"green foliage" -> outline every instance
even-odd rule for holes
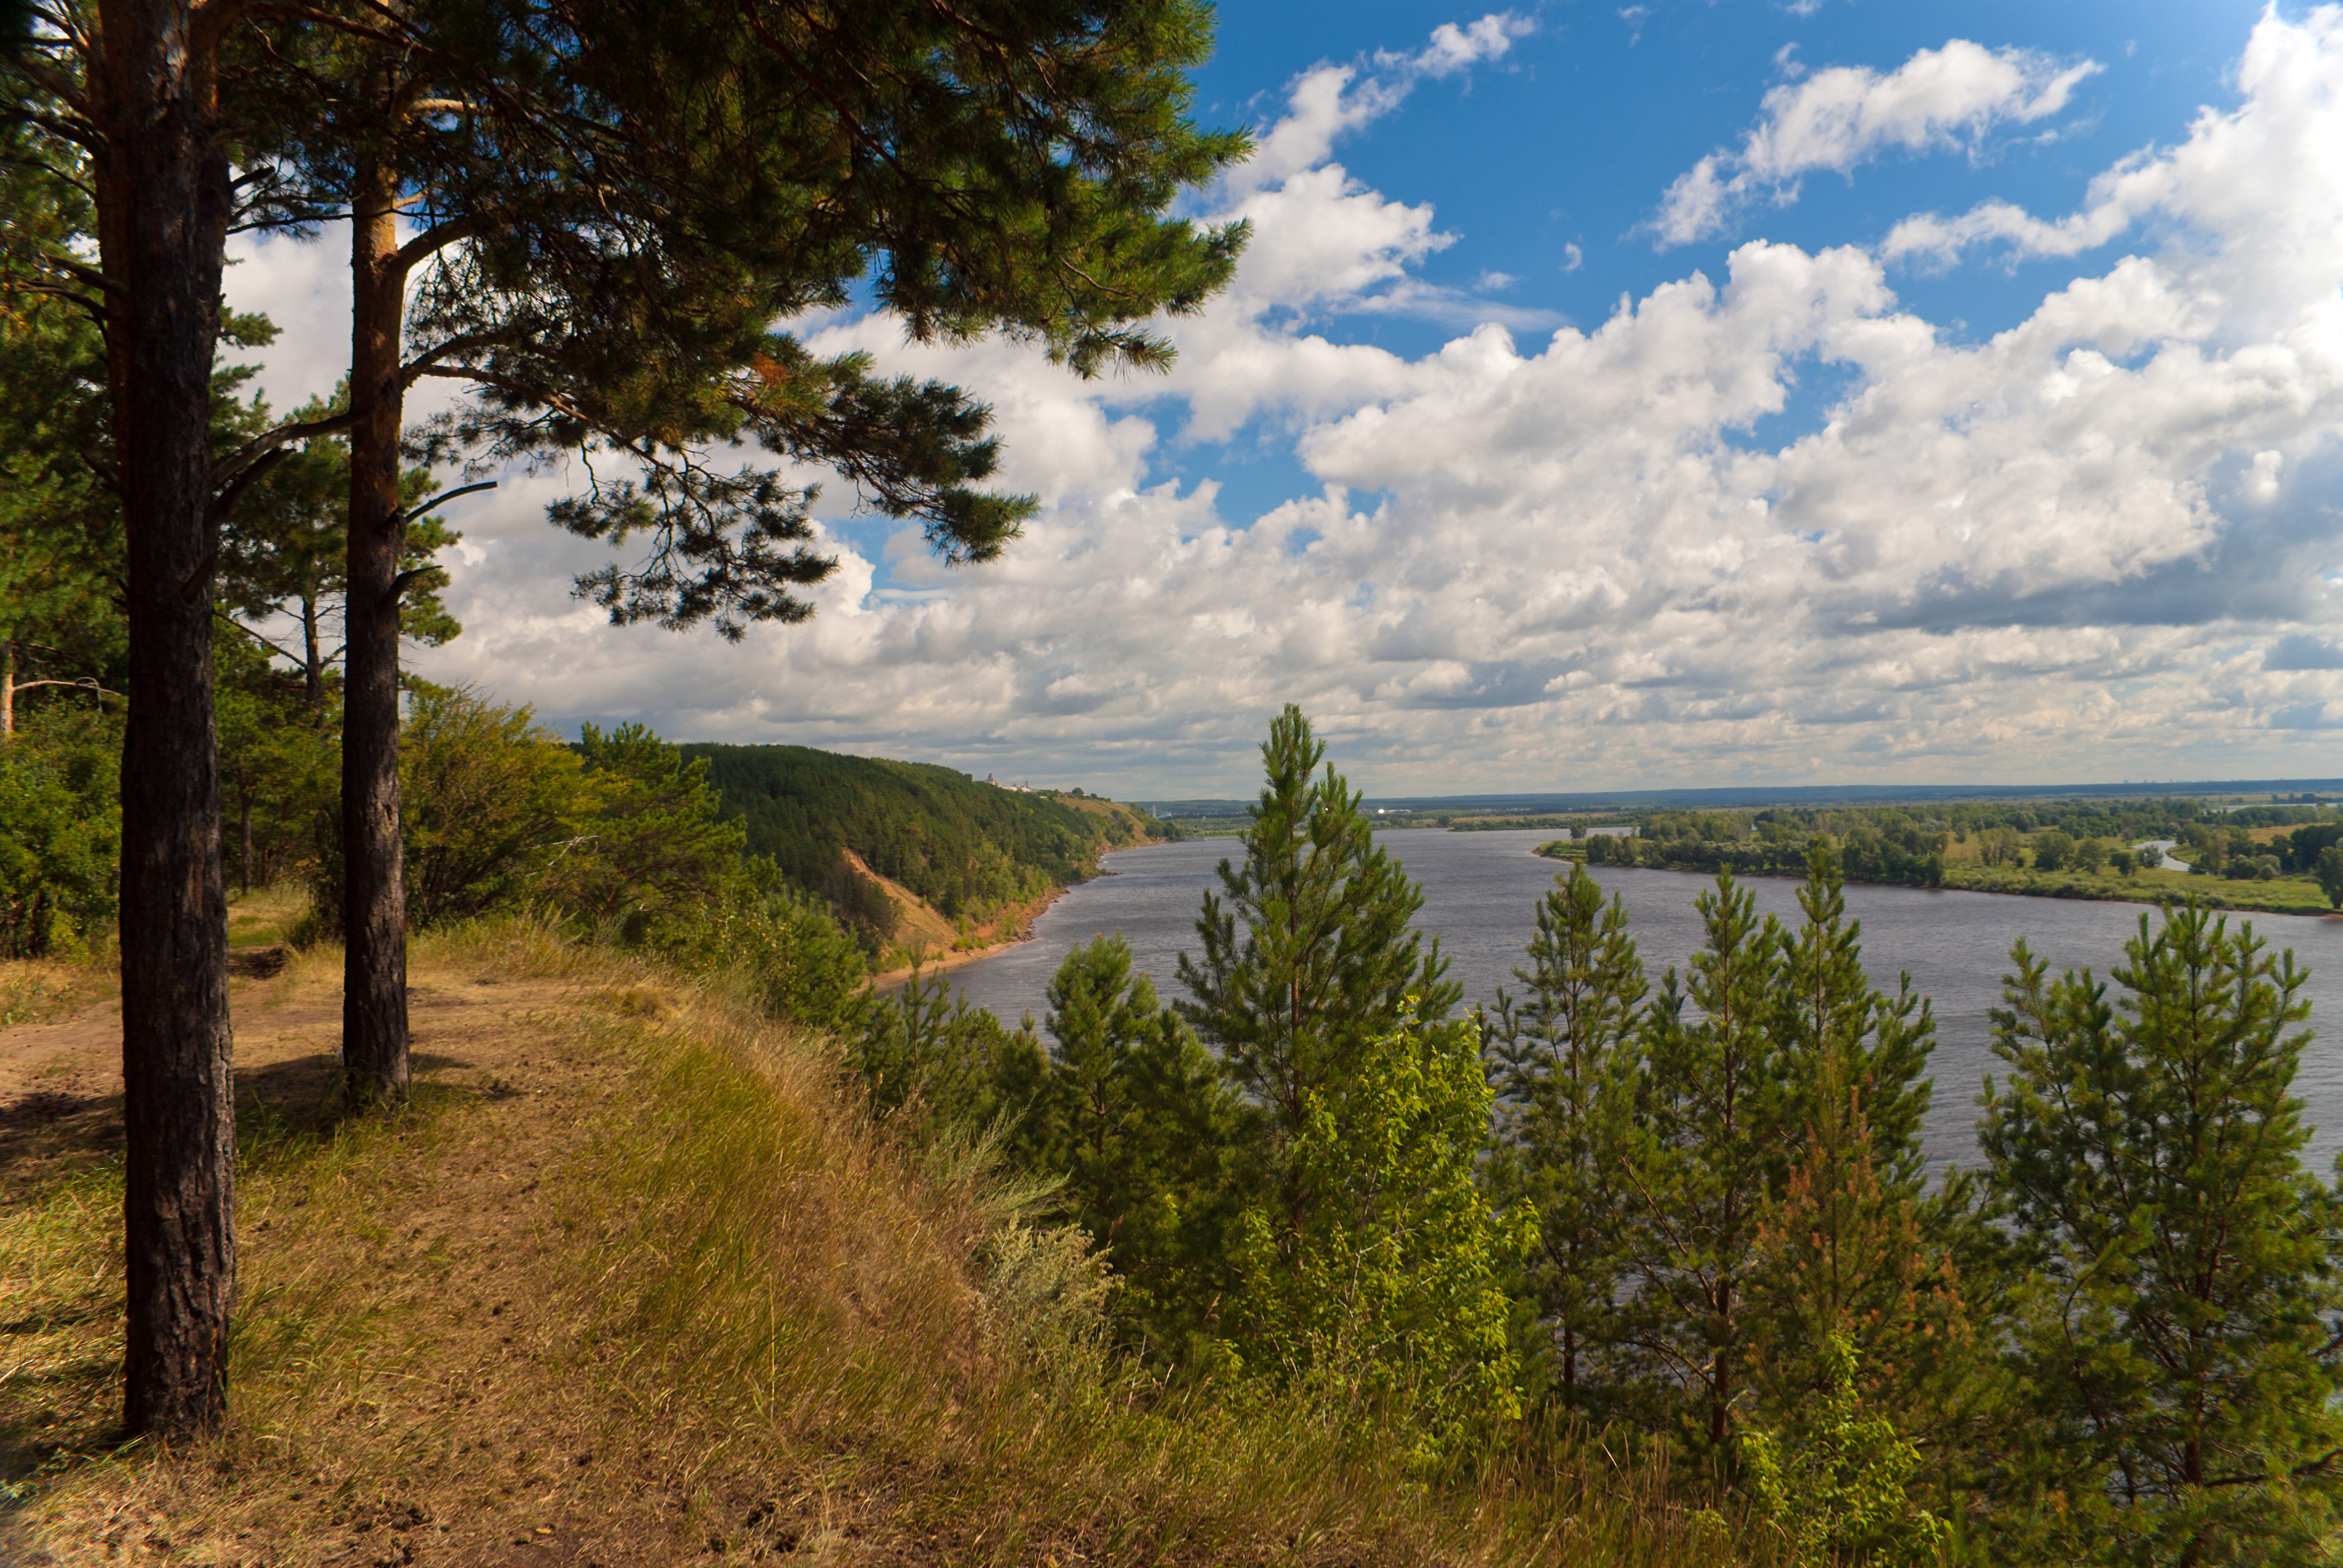
[[[1297,1382],[1342,1407],[1399,1422],[1416,1460],[1429,1463],[1455,1452],[1473,1432],[1519,1417],[1518,1364],[1509,1343],[1502,1275],[1531,1241],[1536,1217],[1525,1209],[1496,1213],[1476,1180],[1493,1097],[1482,1070],[1477,1029],[1469,1019],[1425,1025],[1410,1011],[1356,1055],[1340,1095],[1310,1086],[1288,1160],[1291,1183],[1316,1200],[1299,1211],[1269,1192],[1244,1211],[1241,1246],[1245,1329],[1235,1354],[1254,1371]]]
[[[2322,892],[2327,896],[2333,907],[2343,910],[2343,846],[2329,844],[2320,849],[2313,865],[2313,873]]]
[[[1488,1039],[1499,1086],[1500,1184],[1537,1215],[1536,1243],[1528,1256],[1521,1289],[1538,1314],[1560,1405],[1578,1415],[1599,1407],[1602,1384],[1616,1375],[1618,1296],[1626,1264],[1621,1232],[1628,1198],[1622,1181],[1623,1139],[1632,1112],[1630,1075],[1648,986],[1619,898],[1604,905],[1600,887],[1582,865],[1556,881],[1536,908],[1536,931],[1526,949],[1533,967],[1513,971],[1529,990],[1521,1004],[1502,990]]]
[[[899,1118],[929,1139],[948,1129],[990,1133],[1002,1154],[1030,1163],[1047,1137],[1049,1060],[1030,1026],[1011,1030],[991,1013],[955,997],[946,971],[915,968],[902,988],[868,1008],[860,1038],[850,1042],[852,1064],[876,1115]]]
[[[2298,1161],[2309,1133],[2290,1088],[2308,1036],[2303,972],[2252,934],[2193,907],[2141,925],[2113,975],[2125,992],[2114,1007],[2087,970],[2052,980],[2022,941],[2014,949],[1994,1048],[2012,1070],[2006,1086],[1988,1085],[1979,1134],[1996,1193],[2026,1248],[2012,1302],[2016,1363],[2040,1433],[2011,1483],[2046,1500],[2024,1549],[2070,1562],[2313,1562],[2336,1527],[2334,1458],[2343,1448],[2343,1367],[2333,1326],[2343,1308],[2336,1271],[2338,1201]]]
[[[1826,843],[1817,841],[1807,851],[1807,879],[1797,894],[1802,919],[1780,939],[1773,1032],[1793,1060],[1798,1122],[1810,1127],[1838,1110],[1850,1093],[1859,1101],[1879,1179],[1899,1191],[1917,1192],[1921,1180],[1920,1134],[1931,1097],[1931,1082],[1923,1076],[1933,1047],[1935,1026],[1931,1007],[1903,973],[1893,996],[1874,988],[1861,966],[1860,923],[1847,920],[1839,863]]]
[[[1825,1343],[1825,1388],[1796,1430],[1744,1429],[1737,1441],[1748,1488],[1782,1538],[1785,1568],[1915,1568],[1939,1563],[1951,1533],[1948,1524],[1912,1502],[1906,1487],[1921,1462],[1917,1449],[1885,1417],[1866,1412],[1856,1383],[1860,1355],[1847,1336],[1833,1333]]]
[[[1725,1452],[1732,1411],[1745,1383],[1744,1302],[1766,1204],[1783,1183],[1801,1101],[1795,1061],[1773,1026],[1779,1014],[1775,983],[1785,935],[1773,917],[1758,918],[1754,897],[1725,872],[1697,901],[1706,940],[1682,985],[1669,970],[1653,1006],[1640,1065],[1627,1171],[1636,1196],[1632,1216],[1634,1318],[1627,1332],[1653,1391],[1674,1388],[1670,1407],[1653,1413],[1714,1453]]]
[[[288,445],[225,518],[214,588],[225,608],[246,637],[289,663],[300,673],[312,714],[322,720],[329,672],[341,657],[335,642],[346,583],[350,473],[349,443],[339,431],[327,431]],[[424,516],[405,525],[397,560],[405,579],[400,599],[401,635],[427,646],[441,646],[462,631],[438,595],[450,580],[435,558],[462,537],[437,516]],[[331,400],[314,399],[290,416],[299,425],[329,423],[348,410],[347,380]],[[429,468],[417,467],[401,475],[399,504],[414,508],[433,488]],[[290,647],[265,636],[262,628],[279,615],[292,619],[297,638]],[[256,434],[276,423],[256,398],[245,420]]]
[[[1934,1233],[1946,1230],[1945,1208],[1966,1206],[1967,1183],[1956,1180],[1930,1206],[1911,1180],[1882,1179],[1859,1089],[1823,1100],[1807,1123],[1805,1147],[1761,1221],[1747,1299],[1749,1358],[1754,1396],[1746,1418],[1775,1432],[1805,1432],[1817,1403],[1835,1397],[1841,1346],[1861,1360],[1860,1391],[1867,1406],[1906,1433],[1922,1432],[1934,1441],[1942,1471],[1946,1444],[1976,1402],[1976,1343],[1951,1252]]]
[[[2294,874],[2313,873],[2325,849],[2343,843],[2343,821],[2331,821],[2305,827],[2273,839],[2272,848],[2282,852],[2287,871]]]
[[[852,850],[873,870],[903,885],[951,919],[985,920],[1002,908],[1091,876],[1099,849],[1132,837],[1121,816],[1092,812],[1049,796],[1000,789],[943,767],[847,756],[799,747],[696,744],[683,748],[688,758],[705,761],[728,815],[741,819],[749,852],[771,858],[792,885],[824,897],[873,952],[881,950],[893,930],[893,909],[883,893],[847,865],[843,852]]]
[[[94,231],[85,155],[69,140],[42,128],[57,106],[41,99],[27,103],[19,84],[0,81],[8,114],[6,155],[0,164],[0,641],[14,645],[14,679],[85,680],[121,689],[126,653],[124,628],[115,604],[123,549],[120,509],[106,482],[112,454],[104,339],[95,319],[65,292],[45,286],[45,259],[85,244]]]
[[[1243,226],[1205,230],[1166,212],[1183,188],[1204,184],[1243,155],[1242,135],[1201,133],[1191,121],[1192,69],[1210,51],[1211,11],[1194,0],[1138,5],[1062,0],[967,8],[876,0],[814,16],[778,5],[409,6],[337,31],[274,23],[265,65],[240,75],[233,107],[257,143],[266,218],[296,224],[347,206],[352,164],[379,157],[393,172],[423,240],[407,326],[436,376],[471,382],[482,393],[430,425],[427,450],[495,465],[588,450],[605,459],[586,490],[548,508],[557,525],[642,555],[584,575],[578,587],[618,621],[714,626],[734,638],[757,621],[801,621],[813,608],[801,591],[836,567],[819,548],[804,471],[835,471],[883,516],[916,520],[946,560],[985,560],[1015,538],[1034,499],[989,489],[999,459],[987,407],[951,385],[877,375],[867,354],[818,355],[775,325],[869,292],[920,341],[960,341],[997,331],[1038,342],[1081,374],[1169,363],[1158,317],[1195,312],[1230,276]],[[417,98],[467,103],[461,116],[399,116],[393,106]],[[736,449],[754,443],[779,461],[741,470]]]
[[[2032,840],[2033,864],[2036,869],[2046,871],[2062,869],[2074,860],[2077,848],[2076,840],[2067,834],[2055,829],[2039,833]]]
[[[411,682],[400,754],[409,924],[423,930],[524,904],[599,930],[624,946],[655,948],[704,965],[722,967],[729,947],[758,954],[790,1017],[841,1020],[853,1012],[835,993],[861,983],[862,967],[828,950],[837,925],[777,892],[779,879],[769,863],[743,856],[740,826],[724,819],[705,765],[633,723],[607,733],[588,724],[578,747],[566,746],[537,724],[530,708],[501,706],[469,688]],[[341,859],[337,814],[322,802],[313,808],[315,894],[322,919],[337,920]],[[317,767],[298,723],[270,729],[279,768]]]
[[[1830,850],[1819,842],[1811,848],[1799,922],[1783,930],[1776,952],[1775,1036],[1786,1053],[1792,1085],[1785,1145],[1797,1152],[1765,1203],[1743,1305],[1755,1411],[1780,1430],[1795,1430],[1805,1409],[1831,1392],[1833,1338],[1845,1339],[1863,1362],[1865,1400],[1909,1431],[1940,1428],[1961,1402],[1972,1352],[1953,1261],[1932,1231],[1961,1218],[1970,1189],[1956,1176],[1932,1202],[1926,1198],[1921,1136],[1932,1089],[1925,1073],[1935,1037],[1932,1010],[1902,976],[1893,994],[1873,986],[1861,966],[1860,925],[1845,918],[1843,884]]]
[[[228,832],[223,850],[246,890],[297,875],[314,876],[323,843],[337,832],[338,773],[337,705],[328,691],[322,708],[312,708],[303,683],[271,667],[264,652],[242,639],[222,638],[215,647],[215,710],[220,775]]]
[[[532,709],[498,707],[469,689],[446,689],[417,682],[411,692],[400,751],[408,919],[417,930],[479,915],[521,900],[551,856],[575,837],[574,811],[579,794],[579,759],[536,724]]]
[[[1185,1022],[1159,1002],[1149,978],[1133,970],[1130,948],[1119,936],[1101,936],[1070,951],[1050,983],[1045,1027],[1051,1040],[1050,1082],[1038,1098],[1044,1109],[1033,1161],[1038,1168],[1062,1174],[1064,1204],[1123,1282],[1113,1305],[1127,1336],[1162,1362],[1192,1362],[1211,1337],[1216,1303],[1232,1297],[1238,1284],[1229,1261],[1244,1174],[1246,1111]]]
[[[1201,960],[1181,954],[1178,975],[1195,1000],[1175,1004],[1205,1040],[1217,1048],[1231,1076],[1263,1111],[1277,1201],[1298,1228],[1319,1194],[1292,1152],[1319,1113],[1347,1125],[1344,1100],[1395,1020],[1411,1011],[1427,1025],[1442,1023],[1461,996],[1461,987],[1446,980],[1436,938],[1427,950],[1411,923],[1422,902],[1421,890],[1374,840],[1358,796],[1329,765],[1322,778],[1312,778],[1325,751],[1297,707],[1287,706],[1262,747],[1267,779],[1244,837],[1244,864],[1219,863],[1220,893],[1207,892],[1196,928],[1202,948]]]
[[[1818,1391],[1825,1339],[1842,1332],[1913,1386],[1898,1390],[1904,1406],[1940,1385],[1941,1358],[1909,1346],[1943,1328],[1943,1313],[1920,1300],[1920,1280],[1936,1271],[1917,1240],[1923,1173],[1919,1137],[1930,1091],[1923,1074],[1933,1041],[1934,1018],[1906,979],[1893,994],[1874,988],[1861,968],[1858,926],[1845,919],[1841,878],[1827,847],[1810,845],[1799,921],[1790,928],[1757,915],[1754,896],[1725,873],[1698,901],[1706,940],[1683,980],[1669,970],[1625,1063],[1633,1086],[1629,1109],[1613,1112],[1621,1209],[1614,1233],[1625,1282],[1612,1334],[1644,1421],[1679,1432],[1696,1452],[1729,1456],[1734,1422],[1753,1393],[1781,1410]]]
[[[1586,863],[1731,872],[1737,876],[1804,874],[1811,844],[1825,843],[1845,875],[1863,881],[1916,886],[1939,886],[1944,879],[1944,853],[1948,835],[1940,823],[1922,822],[1900,809],[1875,808],[1805,811],[1772,809],[1749,817],[1738,812],[1659,811],[1642,815],[1634,837],[1592,835],[1584,844]]]
[[[78,704],[49,704],[0,749],[0,958],[33,958],[77,950],[95,929],[112,919],[116,905],[120,849],[118,780],[119,721],[86,699]]]
[[[861,949],[820,900],[778,885],[762,889],[743,907],[718,913],[706,929],[702,960],[712,966],[731,963],[743,968],[762,988],[766,1010],[815,1030],[850,1040],[866,1024],[872,1006]]]
[[[709,910],[730,905],[747,893],[742,830],[737,821],[719,820],[721,801],[707,779],[708,763],[660,740],[639,723],[622,724],[607,735],[589,722],[581,730],[583,777],[565,815],[574,833],[549,865],[542,882],[543,895],[588,921],[613,929],[627,946],[673,947],[705,922]]]

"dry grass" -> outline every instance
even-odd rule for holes
[[[65,1018],[104,998],[115,989],[109,954],[64,959],[0,960],[0,1028],[48,1022]]]
[[[1714,1563],[1739,1556],[1726,1525],[1681,1508],[1656,1471],[1551,1455],[1489,1464],[1479,1479],[1428,1487],[1310,1405],[1172,1396],[1105,1357],[1093,1332],[1097,1271],[1033,1220],[1035,1192],[990,1177],[981,1148],[906,1148],[843,1099],[825,1043],[764,1022],[725,982],[691,982],[511,921],[415,947],[420,1090],[397,1120],[341,1120],[317,1081],[289,1070],[247,1096],[240,1221],[246,1254],[230,1432],[193,1452],[110,1446],[118,1393],[118,1167],[104,1145],[50,1152],[38,1184],[0,1220],[0,1559],[15,1562],[603,1563],[762,1561],[996,1563]],[[320,950],[242,993],[239,1041],[299,1043],[333,1000],[338,955]]]
[[[296,884],[287,883],[235,892],[229,897],[229,941],[232,949],[272,945],[286,942],[310,911],[311,902],[307,890]]]

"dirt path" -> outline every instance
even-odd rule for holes
[[[658,1002],[610,977],[528,977],[491,962],[424,959],[409,982],[417,1081],[446,1111],[406,1131],[307,1141],[297,1131],[329,1121],[338,1105],[339,974],[337,956],[299,957],[232,982],[238,1102],[292,1132],[296,1157],[247,1180],[238,1193],[244,1322],[264,1341],[298,1331],[347,1351],[258,1357],[242,1380],[235,1431],[194,1464],[95,1465],[37,1502],[0,1493],[0,1563],[608,1564],[682,1561],[674,1503],[602,1470],[593,1390],[572,1382],[578,1304],[558,1301],[563,1228],[554,1181],[623,1076],[589,1040],[592,1018],[658,1010]],[[119,1005],[108,1000],[52,1022],[0,1029],[0,1214],[25,1211],[121,1148]],[[2,1436],[28,1446],[5,1456],[0,1481],[16,1483],[41,1453],[103,1453],[118,1402],[118,1261],[62,1296],[15,1303],[25,1280],[0,1285],[18,1321],[0,1326],[0,1363],[11,1368]],[[99,1214],[82,1249],[103,1249],[111,1214]],[[299,1455],[280,1452],[269,1431],[300,1432]]]
[[[111,998],[84,1006],[61,1020],[0,1029],[0,1201],[41,1183],[63,1159],[80,1164],[119,1150],[123,1108],[120,1001]],[[229,990],[235,1035],[235,1080],[238,1103],[259,1100],[295,1122],[313,1118],[330,1104],[337,1087],[341,1020],[337,963],[330,954],[310,958],[273,951],[239,954]],[[436,970],[417,979],[409,990],[416,1070],[460,1087],[476,1087],[516,1070],[525,1039],[509,1026],[515,1012],[575,994],[574,984],[515,984]]]

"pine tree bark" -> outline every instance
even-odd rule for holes
[[[304,636],[303,651],[304,694],[314,727],[322,729],[324,722],[324,668],[317,598],[305,591],[300,612]]]
[[[186,0],[103,0],[91,88],[100,126],[97,178],[101,263],[107,287],[109,369],[126,532],[129,710],[122,761],[121,949],[126,1098],[126,1430],[179,1440],[217,1428],[226,1412],[226,1359],[235,1282],[233,1111],[220,800],[213,708],[210,574],[217,552],[210,501],[209,403],[230,185],[217,136],[210,21]]]
[[[353,191],[353,309],[351,482],[347,566],[343,795],[346,892],[346,965],[343,1062],[349,1094],[357,1103],[393,1103],[407,1097],[410,1085],[405,941],[406,911],[398,765],[399,556],[403,526],[398,481],[405,262],[398,253],[395,171],[387,160],[372,156],[360,161]]]

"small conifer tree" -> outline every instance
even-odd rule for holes
[[[1221,893],[1207,892],[1197,925],[1202,957],[1180,956],[1178,973],[1194,1000],[1176,1004],[1204,1040],[1216,1048],[1232,1080],[1262,1111],[1263,1163],[1290,1230],[1302,1229],[1320,1195],[1315,1175],[1292,1152],[1313,1115],[1330,1115],[1338,1132],[1349,1126],[1348,1097],[1364,1062],[1399,1018],[1410,1010],[1427,1026],[1443,1022],[1462,998],[1433,940],[1427,946],[1411,924],[1422,902],[1421,890],[1374,840],[1358,796],[1331,767],[1312,778],[1326,751],[1298,707],[1287,705],[1262,748],[1267,778],[1246,834],[1242,866],[1220,862]]]
[[[1525,1209],[1497,1212],[1477,1181],[1493,1103],[1472,1020],[1425,1025],[1408,1013],[1357,1056],[1339,1123],[1330,1097],[1310,1091],[1292,1154],[1296,1170],[1321,1196],[1298,1227],[1282,1207],[1259,1201],[1244,1213],[1242,1245],[1247,1324],[1236,1353],[1251,1368],[1292,1380],[1357,1415],[1366,1426],[1410,1442],[1413,1460],[1434,1462],[1484,1422],[1518,1418],[1517,1362],[1507,1339],[1508,1307],[1500,1275],[1531,1241],[1536,1219]]]
[[[1045,1027],[1051,1039],[1051,1070],[1042,1109],[1031,1117],[1044,1148],[1036,1164],[1064,1176],[1066,1207],[1123,1282],[1113,1305],[1127,1334],[1160,1361],[1185,1361],[1209,1341],[1217,1304],[1233,1292],[1232,1235],[1242,1184],[1234,1178],[1246,1112],[1194,1034],[1174,1012],[1160,1004],[1150,979],[1135,969],[1128,944],[1119,935],[1100,937],[1070,951],[1050,983]]]
[[[1802,919],[1783,932],[1775,994],[1780,1008],[1771,1026],[1792,1060],[1801,1121],[1809,1124],[1845,1110],[1838,1102],[1850,1092],[1859,1097],[1875,1179],[1895,1190],[1917,1192],[1924,1176],[1920,1133],[1931,1097],[1931,1081],[1923,1076],[1934,1042],[1935,1023],[1929,1002],[1914,990],[1907,972],[1892,996],[1874,987],[1861,965],[1860,923],[1846,918],[1841,869],[1827,842],[1818,838],[1807,850],[1807,877],[1798,894]]]
[[[1946,1522],[1911,1502],[1906,1485],[1921,1462],[1917,1450],[1889,1420],[1866,1409],[1858,1383],[1859,1353],[1847,1336],[1834,1334],[1823,1344],[1823,1386],[1811,1412],[1794,1433],[1755,1425],[1739,1434],[1738,1449],[1751,1493],[1778,1535],[1785,1568],[1916,1568],[1937,1563],[1952,1532]]]
[[[2113,977],[2124,992],[2115,1005],[2087,970],[2054,980],[2022,941],[2014,950],[1994,1050],[2011,1068],[2006,1084],[1988,1082],[1979,1135],[1996,1192],[2026,1251],[2012,1300],[2017,1366],[2039,1432],[2007,1484],[2042,1501],[2017,1550],[2037,1561],[2211,1563],[2328,1561],[2343,1484],[2343,1289],[2338,1289],[2338,1196],[2300,1164],[2309,1131],[2291,1087],[2308,1034],[2304,971],[2253,934],[2193,906],[2140,926]]]
[[[1622,902],[1614,895],[1606,907],[1600,886],[1583,865],[1556,879],[1537,908],[1535,931],[1526,950],[1532,966],[1513,971],[1529,991],[1520,1003],[1501,990],[1488,1042],[1501,1094],[1498,1111],[1504,1183],[1538,1214],[1538,1239],[1526,1260],[1523,1287],[1550,1341],[1554,1395],[1569,1412],[1587,1412],[1616,1336],[1616,1301],[1624,1263],[1621,1229],[1626,1197],[1619,1173],[1631,1062],[1648,986]]]
[[[1773,917],[1758,918],[1755,899],[1726,872],[1697,900],[1707,940],[1682,985],[1669,970],[1648,1017],[1624,1172],[1634,1192],[1628,1231],[1633,1296],[1626,1334],[1650,1388],[1675,1390],[1672,1408],[1652,1412],[1710,1452],[1725,1452],[1731,1415],[1745,1387],[1746,1293],[1762,1221],[1787,1171],[1797,1106],[1792,1056],[1775,1033],[1775,983],[1785,937]]]

